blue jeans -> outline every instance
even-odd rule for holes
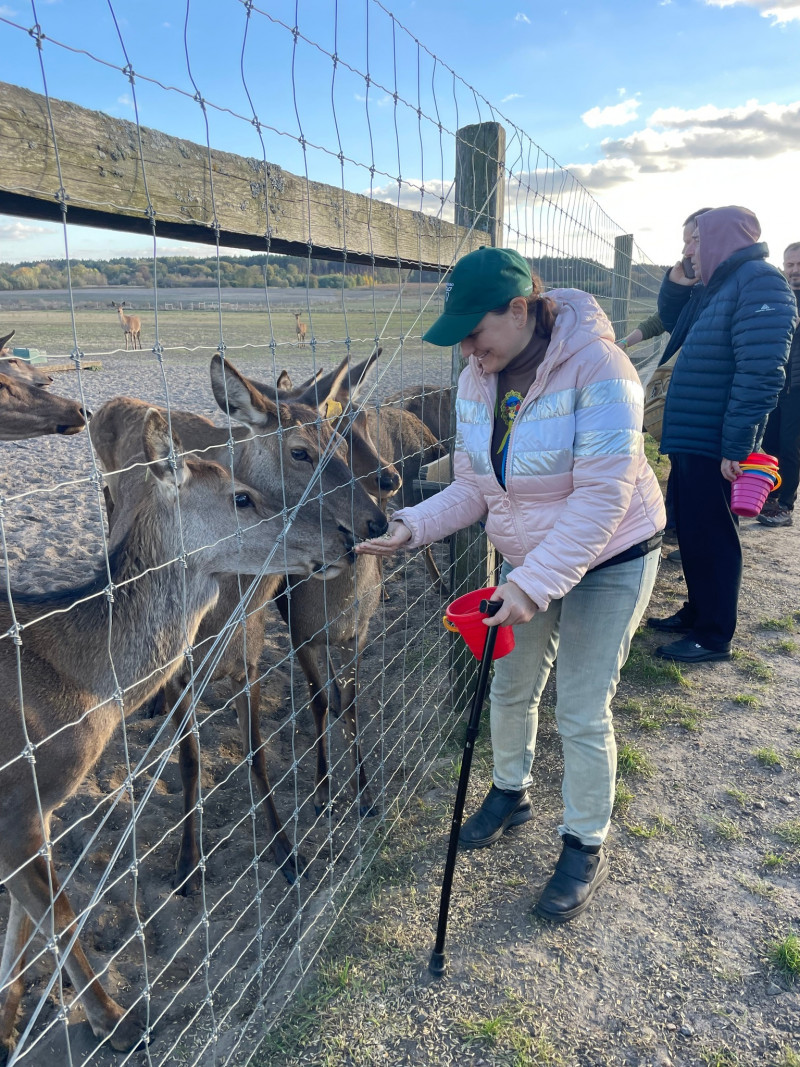
[[[616,749],[610,705],[635,631],[650,598],[660,562],[659,550],[642,557],[588,573],[564,598],[551,602],[546,612],[538,612],[529,623],[514,627],[515,650],[496,661],[491,690],[491,728],[495,784],[499,789],[520,790],[531,784],[538,722],[538,705],[551,669],[558,654],[556,718],[564,753],[563,801],[566,809],[559,833],[575,835],[585,845],[600,845],[608,832],[615,793]],[[500,574],[504,582],[512,568],[506,562]]]

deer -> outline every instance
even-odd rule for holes
[[[54,380],[52,376],[43,371],[38,370],[28,362],[15,356],[12,349],[8,347],[8,343],[17,331],[12,330],[10,334],[0,338],[0,372],[14,378],[18,378],[26,384],[41,387],[46,387],[52,384]]]
[[[299,345],[305,345],[306,341],[307,325],[301,321],[301,316],[302,312],[295,312],[296,326],[296,340]]]
[[[257,488],[281,489],[287,506],[296,505],[322,459],[319,486],[303,510],[333,528],[349,528],[354,519],[356,536],[379,536],[387,527],[385,516],[357,484],[350,490],[351,474],[343,461],[342,446],[323,458],[330,431],[319,423],[318,411],[299,404],[279,405],[260,394],[231,364],[216,354],[211,363],[212,391],[220,407],[245,425],[234,428],[233,470]],[[275,863],[290,883],[306,868],[306,859],[293,851],[272,803],[259,722],[261,674],[258,663],[264,640],[264,608],[276,594],[282,579],[265,577],[253,596],[254,609],[247,614],[244,627],[237,630],[212,675],[204,677],[199,688],[226,676],[232,680],[235,693],[234,704],[247,751],[252,755],[251,772],[257,794],[264,800]],[[130,398],[117,398],[100,407],[92,423],[92,440],[111,489],[110,526],[115,522],[115,472],[124,466],[146,405]],[[196,737],[188,729],[180,739],[180,762],[184,791],[184,818],[175,876],[176,892],[185,895],[199,887],[196,811],[199,764]],[[227,453],[228,430],[190,412],[170,411],[170,418],[186,447],[206,454]],[[222,581],[218,603],[201,625],[197,637],[198,644],[210,639],[224,626],[240,599],[236,578]],[[189,678],[179,672],[166,687],[155,711],[171,708],[174,720],[184,722],[186,700],[179,701]],[[332,573],[326,576],[330,582],[338,576]],[[378,466],[374,456],[372,471]]]
[[[125,335],[125,350],[128,351],[130,341],[130,348],[134,350],[141,349],[140,331],[141,329],[141,321],[138,316],[125,314],[124,309],[127,305],[125,301],[118,304],[111,300],[110,306],[116,309]]]
[[[78,402],[62,397],[36,385],[29,384],[17,377],[0,372],[0,441],[10,442],[53,434],[68,436],[81,432],[87,425],[91,412],[81,407]]]
[[[451,438],[450,420],[451,416],[452,388],[419,384],[406,387],[402,390],[386,397],[384,401],[385,405],[398,406],[414,415],[428,427],[438,441],[446,444]]]
[[[316,738],[315,811],[319,815],[330,807],[332,791],[327,744],[327,723],[329,711],[342,718],[349,738],[353,789],[362,817],[376,815],[360,743],[358,696],[361,659],[367,641],[369,625],[381,601],[380,559],[357,555],[355,565],[326,584],[323,598],[309,584],[292,575],[283,581],[274,601],[289,629],[292,644],[307,681]],[[366,411],[352,407],[349,397],[380,355],[380,347],[357,368],[351,370],[348,356],[329,375],[307,384],[305,394],[297,398],[310,404],[318,404],[335,428],[346,436],[350,449],[350,462],[353,475],[382,507],[401,489],[402,481],[394,465],[376,450]],[[266,396],[281,400],[287,395],[266,383],[251,381],[252,385]],[[325,668],[321,667],[320,658],[327,660]],[[327,679],[331,679],[329,697]]]
[[[282,572],[287,564],[298,573],[325,575],[326,566],[353,548],[353,532],[330,525],[321,528],[316,516],[298,514],[270,564],[264,562],[285,531],[280,491],[265,496],[212,461],[184,455],[181,443],[159,411],[148,409],[140,426],[140,454],[118,480],[118,515],[109,540],[109,566],[81,587],[40,595],[0,594],[0,830],[0,877],[12,898],[0,970],[0,1056],[13,1053],[15,1019],[24,990],[24,959],[32,931],[46,937],[51,930],[62,945],[63,963],[97,1038],[124,1052],[139,1042],[143,1026],[137,1011],[126,1011],[105,992],[75,935],[76,916],[59,882],[49,851],[51,815],[80,787],[100,757],[123,714],[129,717],[183,664],[186,641],[193,641],[202,619],[216,604],[222,575]],[[113,601],[107,596],[110,577]]]

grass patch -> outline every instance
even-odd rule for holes
[[[779,618],[764,618],[757,624],[761,629],[773,631],[795,632],[795,617],[791,614]]]
[[[798,648],[797,642],[791,639],[781,639],[771,646],[774,649],[788,655],[794,654]]]
[[[676,663],[655,659],[644,645],[633,644],[628,659],[622,670],[622,675],[629,683],[645,685],[675,685],[689,688],[691,684]]]
[[[704,1047],[699,1050],[701,1061],[707,1067],[738,1067],[740,1061],[735,1052],[726,1046],[716,1049],[711,1049]]]
[[[762,660],[750,653],[740,649],[733,649],[731,655],[732,659],[737,669],[751,679],[762,681],[770,681],[773,676],[773,669]]]
[[[763,766],[769,768],[781,767],[782,763],[780,755],[773,747],[769,746],[757,750],[753,753],[757,761]]]
[[[619,747],[617,755],[617,765],[618,773],[624,773],[651,777],[655,772],[655,766],[646,754],[642,752],[634,746],[626,742]]]
[[[633,800],[635,796],[628,788],[623,780],[618,779],[616,786],[613,808],[613,813],[616,815],[624,814],[630,804]]]
[[[639,705],[642,709],[637,716],[637,727],[643,730],[653,730],[660,729],[668,725],[678,725],[691,732],[699,730],[705,714],[687,702],[671,697],[656,698],[648,705]]]
[[[767,851],[762,858],[761,865],[767,869],[774,869],[782,867],[786,864],[786,858],[783,854]]]
[[[745,706],[756,707],[759,705],[759,701],[757,697],[751,694],[740,693],[733,696],[732,700],[734,704]]]
[[[749,795],[736,787],[731,786],[725,790],[726,795],[737,801],[741,807],[745,808],[750,801]]]
[[[754,878],[750,878],[744,875],[737,874],[735,877],[738,882],[753,895],[762,899],[773,899],[778,895],[779,891],[777,887],[763,879]]]
[[[790,1046],[784,1046],[781,1052],[782,1058],[778,1063],[777,1067],[800,1067],[800,1054],[796,1053]]]
[[[777,826],[775,832],[780,839],[792,845],[800,845],[800,820],[796,820]]]
[[[800,977],[800,938],[796,933],[792,933],[780,941],[772,942],[768,947],[768,961],[787,978],[794,980]]]
[[[643,824],[637,824],[625,823],[626,829],[635,836],[643,838],[652,838],[660,836],[665,832],[672,833],[676,832],[676,827],[663,816],[658,813],[649,825]]]
[[[714,824],[714,832],[716,837],[720,840],[727,842],[742,840],[744,835],[739,826],[732,820],[724,816]]]

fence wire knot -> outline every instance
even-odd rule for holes
[[[133,86],[135,79],[135,74],[132,66],[129,62],[123,69],[122,72]]]
[[[22,750],[22,754],[32,765],[36,763],[35,751],[35,747],[32,742],[28,741]]]
[[[27,31],[29,35],[36,40],[38,49],[42,47],[42,42],[45,38],[45,34],[41,30],[40,24],[36,23]]]

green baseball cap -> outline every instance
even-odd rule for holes
[[[423,340],[439,346],[453,346],[462,341],[477,325],[486,313],[503,306],[515,297],[532,295],[533,287],[530,266],[516,250],[484,246],[462,258],[455,266],[445,287],[445,310],[423,335]]]

